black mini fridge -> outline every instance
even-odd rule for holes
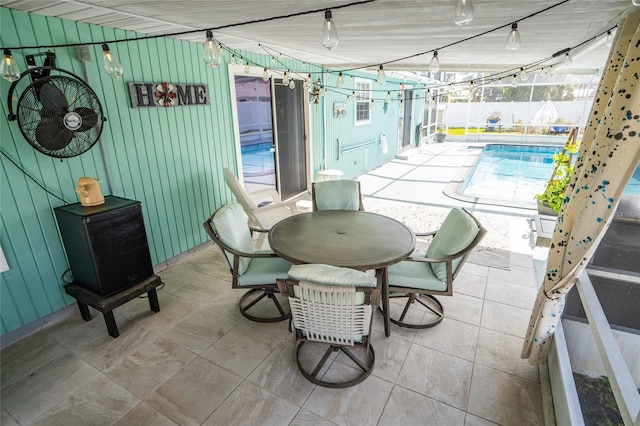
[[[85,207],[78,203],[59,207],[54,210],[75,283],[101,296],[110,296],[126,289],[154,275],[140,202],[114,196],[106,196],[104,205]]]

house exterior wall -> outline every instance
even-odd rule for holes
[[[216,69],[205,66],[202,60],[202,44],[164,38],[110,44],[124,66],[124,76],[116,81],[105,74],[102,68],[102,52],[99,44],[89,46],[92,60],[85,65],[77,61],[74,47],[54,48],[58,67],[78,75],[89,82],[100,100],[107,120],[102,135],[106,160],[112,177],[113,193],[109,191],[106,168],[99,144],[80,156],[62,160],[43,155],[30,146],[21,134],[17,123],[7,121],[8,107],[4,101],[0,103],[0,143],[2,151],[38,182],[68,203],[77,203],[76,182],[82,176],[99,177],[104,195],[114,195],[141,201],[153,265],[158,265],[208,241],[201,223],[220,205],[235,201],[223,180],[223,166],[237,170],[227,54]],[[0,243],[10,269],[0,274],[0,335],[4,335],[59,311],[75,301],[64,293],[62,276],[69,267],[52,210],[65,202],[46,193],[5,157],[0,155]],[[0,43],[3,47],[62,44],[132,38],[142,34],[36,15],[0,8],[1,28]],[[161,108],[131,108],[127,82],[162,82],[207,84],[210,98],[208,105]],[[353,127],[353,117],[348,117],[337,127],[330,123],[326,141],[334,141],[339,135],[354,143],[386,131],[388,137],[397,120],[397,111],[391,109],[383,115],[381,103],[374,112],[374,121],[367,129]],[[315,172],[322,167],[324,131],[324,115],[321,105],[310,105],[310,139],[312,167]],[[366,160],[349,158],[328,165],[343,169],[346,176],[355,176],[393,156],[392,136],[388,156],[372,152]],[[39,53],[35,48],[11,51],[22,71],[26,69],[24,55]],[[269,56],[243,52],[244,58],[270,67]],[[281,66],[293,70],[304,68],[300,62],[283,57]],[[11,83],[0,79],[0,97],[5,100]],[[21,81],[13,101],[14,109],[19,95],[28,83]],[[332,101],[326,101],[327,117],[332,117]],[[307,64],[304,73],[318,71],[319,67]],[[336,152],[331,142],[326,150]]]
[[[326,114],[325,120],[326,138],[326,169],[337,169],[343,171],[345,178],[351,178],[376,167],[394,158],[401,144],[399,137],[400,124],[399,115],[400,111],[403,107],[398,98],[398,90],[403,81],[388,77],[385,84],[372,83],[374,105],[371,111],[371,123],[355,126],[355,109],[353,101],[347,101],[346,97],[355,90],[355,78],[350,76],[344,76],[344,85],[342,89],[336,89],[337,74],[324,74],[324,85],[332,88],[320,102],[324,102]],[[381,149],[380,144],[373,144],[345,153],[339,153],[339,146],[344,148],[381,138],[382,133],[386,135],[389,151],[385,154]],[[416,97],[413,103],[413,117],[412,124],[413,128],[421,123],[424,104],[424,99]],[[346,102],[346,115],[341,118],[335,118],[333,112],[334,102]],[[323,152],[319,151],[313,165],[316,170],[323,168]],[[355,77],[375,79],[377,75],[370,73],[353,73]],[[392,92],[392,101],[387,103],[385,112],[385,103],[387,91]],[[412,146],[416,146],[414,131],[412,129]],[[416,89],[413,93],[423,92]]]

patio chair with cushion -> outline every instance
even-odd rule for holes
[[[364,211],[363,203],[360,186],[360,182],[355,180],[330,180],[328,181],[316,182],[312,184],[312,202],[314,211],[329,210],[343,210]]]
[[[291,263],[280,258],[271,251],[255,251],[250,230],[247,224],[247,217],[242,208],[239,204],[223,205],[210,216],[203,224],[207,233],[220,249],[232,275],[232,288],[249,289],[240,299],[239,306],[241,314],[251,320],[261,322],[275,322],[287,319],[289,315],[284,296],[280,296],[283,300],[279,302],[276,279],[287,278]],[[273,306],[264,302],[271,299]]]
[[[309,192],[302,193],[285,201],[281,201],[281,196],[275,189],[271,188],[247,193],[234,173],[229,168],[224,168],[223,172],[225,181],[227,185],[236,198],[237,202],[241,205],[249,219],[249,225],[252,230],[262,230],[267,231],[276,223],[285,218],[298,213],[297,206],[297,202],[307,197]],[[266,232],[261,232],[258,237],[257,246],[263,248],[266,241]]]
[[[453,282],[471,252],[483,238],[486,231],[477,219],[463,208],[454,208],[449,213],[439,230],[427,233],[416,233],[417,237],[429,236],[433,237],[425,253],[415,252],[405,260],[388,268],[389,298],[403,298],[403,304],[390,303],[390,322],[402,327],[415,328],[428,328],[439,324],[444,317],[444,307],[434,295],[452,296],[453,292]],[[409,309],[417,303],[422,309]]]
[[[371,374],[375,361],[375,355],[370,340],[372,310],[371,305],[373,297],[374,304],[379,302],[379,292],[376,288],[376,278],[363,272],[351,269],[319,264],[293,265],[289,272],[289,279],[277,281],[280,291],[289,297],[296,344],[296,359],[299,371],[311,382],[325,387],[342,388],[354,385],[363,381]],[[343,358],[329,358],[333,352],[340,352],[347,356]],[[329,345],[322,355],[316,347]],[[346,363],[352,363],[354,368],[347,368]]]

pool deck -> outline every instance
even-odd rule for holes
[[[443,143],[424,145],[408,154],[407,159],[395,159],[358,177],[363,193],[365,208],[369,211],[380,212],[396,218],[410,225],[417,231],[425,231],[437,228],[452,207],[463,207],[474,213],[489,231],[482,244],[486,248],[509,251],[529,256],[534,254],[534,239],[531,222],[532,218],[537,212],[535,208],[519,208],[486,204],[485,200],[453,198],[447,195],[453,186],[459,184],[472,165],[484,144],[460,142],[447,142]]]

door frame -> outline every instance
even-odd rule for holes
[[[242,156],[239,123],[236,96],[235,79],[236,75],[263,78],[264,68],[253,66],[249,66],[249,71],[247,74],[245,65],[235,64],[229,64],[228,69],[232,116],[232,120],[235,148],[235,155],[238,179],[243,185],[244,179],[244,174],[241,160]],[[311,142],[310,137],[311,133],[310,124],[309,94],[307,90],[303,90],[304,96],[303,103],[304,107],[302,112],[303,116],[304,132],[306,180],[307,192],[311,184]],[[266,69],[270,79],[272,98],[271,106],[272,110],[273,129],[272,127],[274,145],[276,150],[274,157],[276,172],[276,189],[280,188],[280,176],[279,172],[280,166],[279,161],[277,135],[277,120],[275,114],[275,104],[273,101],[275,80],[282,78],[283,71]],[[303,77],[297,74],[293,74],[288,77],[295,80],[297,84],[302,85],[304,81]]]
[[[413,128],[415,109],[416,106],[414,102],[415,98],[414,93],[416,89],[413,85],[409,85],[405,84],[403,90],[403,102],[398,111],[399,115],[399,119],[402,118],[402,126],[398,126],[398,137],[397,152],[398,154],[411,149],[414,148],[414,144],[412,143],[413,135],[412,128]],[[411,106],[411,119],[409,125],[411,126],[409,134],[409,143],[405,146],[402,145],[404,134],[405,126],[407,125],[406,118],[407,118],[404,113],[405,109],[406,101],[405,96],[408,91],[412,91]]]

